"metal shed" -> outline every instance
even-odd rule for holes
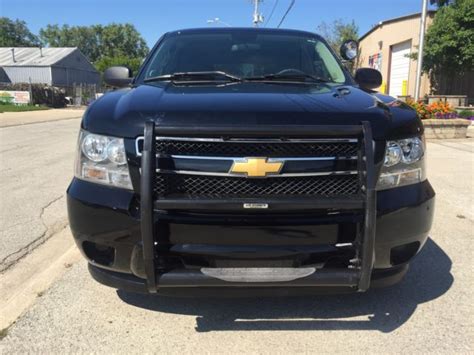
[[[74,47],[54,48],[22,47],[10,48],[12,47],[1,47],[0,50],[0,82],[13,83],[27,83],[31,80],[32,83],[38,83],[61,87],[70,87],[74,84],[99,84],[100,80],[100,74],[78,48]]]

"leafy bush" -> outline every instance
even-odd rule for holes
[[[458,117],[466,119],[473,120],[474,122],[474,111],[472,110],[463,110],[459,112],[458,113]]]

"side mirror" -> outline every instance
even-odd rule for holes
[[[377,88],[382,85],[382,77],[381,73],[377,70],[370,68],[361,68],[356,71],[355,76],[355,80],[363,90],[372,90]]]
[[[104,73],[104,79],[105,83],[111,86],[116,87],[126,87],[131,83],[132,79],[132,72],[129,68],[122,66],[112,66],[114,67],[107,68]]]
[[[358,53],[358,42],[354,40],[347,40],[341,45],[340,50],[340,54],[343,59],[351,61],[355,59],[357,57]]]

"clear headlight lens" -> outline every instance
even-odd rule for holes
[[[119,139],[115,138],[117,139],[112,139],[109,143],[107,149],[107,156],[110,161],[118,165],[122,165],[126,164],[126,155],[124,146],[123,141],[123,139]]]
[[[377,184],[377,190],[381,190],[408,185],[418,183],[424,181],[426,177],[424,158],[425,146],[423,138],[416,137],[395,141],[387,141],[384,163]]]
[[[107,159],[107,148],[109,141],[107,137],[99,135],[93,134],[87,134],[84,138],[81,145],[82,151],[89,160],[96,162],[100,162]]]
[[[397,164],[401,161],[402,157],[402,150],[400,146],[397,142],[390,141],[389,143],[388,141],[386,148],[386,152],[384,162],[384,166],[389,167]]]
[[[132,189],[131,181],[128,167],[123,139],[89,133],[85,131],[81,131],[79,135],[78,152],[75,169],[75,176],[80,179],[122,188]]]
[[[418,161],[423,157],[424,153],[424,144],[420,138],[417,137],[415,138],[400,140],[399,142],[402,152],[402,161],[406,164],[411,164]]]

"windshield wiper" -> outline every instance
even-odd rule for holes
[[[294,73],[290,74],[288,73],[282,74],[276,73],[274,74],[268,74],[260,76],[248,77],[243,78],[244,80],[249,81],[279,81],[308,82],[308,81],[322,83],[330,82],[330,80],[321,77],[317,77],[309,74],[303,73]]]
[[[202,71],[198,72],[180,72],[146,78],[143,80],[144,82],[167,81],[192,81],[196,80],[203,81],[207,81],[211,80],[214,81],[218,78],[222,78],[232,82],[242,81],[242,78],[220,71]]]

